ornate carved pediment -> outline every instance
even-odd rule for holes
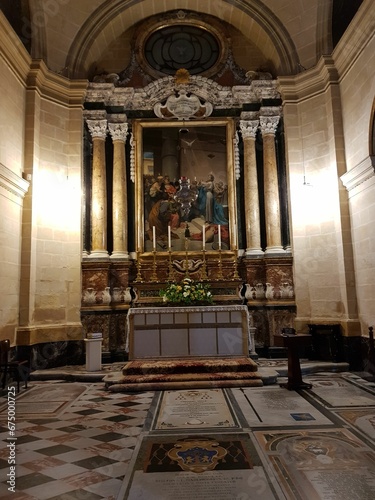
[[[229,87],[222,86],[210,79],[200,76],[190,76],[189,82],[184,84],[176,83],[175,77],[169,76],[154,81],[142,88],[117,87],[112,83],[89,83],[85,102],[99,102],[107,106],[120,106],[127,110],[146,110],[151,111],[156,109],[162,114],[161,107],[166,106],[164,118],[168,118],[168,113],[172,113],[170,117],[178,118],[179,114],[187,112],[193,117],[195,106],[206,106],[206,117],[211,114],[208,103],[215,109],[240,108],[246,103],[259,103],[264,99],[280,99],[277,80],[254,80],[248,85]],[[186,111],[181,110],[186,106]],[[199,108],[194,112],[198,112]]]
[[[213,110],[212,104],[208,102],[202,103],[196,94],[187,94],[186,90],[181,90],[175,94],[169,96],[164,104],[158,102],[154,107],[154,111],[157,117],[165,119],[177,118],[179,120],[187,120],[197,118],[202,118],[210,116]]]

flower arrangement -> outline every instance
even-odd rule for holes
[[[189,278],[184,278],[181,282],[168,285],[166,288],[160,291],[160,295],[163,299],[163,302],[174,304],[188,305],[211,304],[213,303],[213,297],[208,284],[204,284],[200,282],[195,282]]]

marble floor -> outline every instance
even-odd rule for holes
[[[213,497],[217,500],[278,499],[366,500],[375,497],[375,382],[347,371],[335,372],[307,370],[303,378],[312,384],[312,390],[289,391],[277,385],[284,380],[286,360],[271,362],[259,360],[260,370],[277,370],[279,375],[276,383],[255,388],[182,390],[136,393],[109,393],[100,380],[33,380],[18,394],[11,388],[0,396],[0,430],[2,446],[0,452],[0,498],[17,500],[72,499],[202,500]]]

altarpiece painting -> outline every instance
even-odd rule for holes
[[[135,123],[135,135],[137,139],[137,192],[138,250],[145,252],[155,251],[160,252],[169,250],[173,252],[211,250],[226,250],[235,248],[236,243],[234,214],[235,200],[233,156],[233,126],[230,120],[213,120],[203,122],[183,123],[179,122],[157,123],[149,121]]]

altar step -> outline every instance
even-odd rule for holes
[[[240,358],[202,358],[150,360],[136,360],[128,362],[121,372],[111,372],[103,379],[108,390],[115,392],[120,392],[154,390],[169,390],[187,388],[237,387],[258,387],[263,385],[261,377],[257,370],[257,364],[249,358],[242,357]]]

